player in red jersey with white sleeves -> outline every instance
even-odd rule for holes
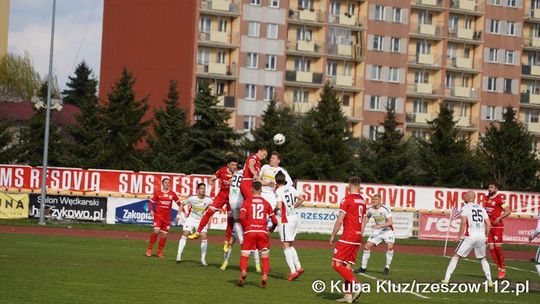
[[[260,253],[262,265],[262,277],[260,287],[265,289],[270,266],[269,261],[269,251],[270,245],[269,241],[268,218],[272,220],[273,225],[269,232],[273,232],[277,225],[277,219],[270,204],[260,196],[261,193],[262,183],[255,181],[252,186],[252,196],[244,201],[240,213],[240,219],[244,232],[244,240],[242,244],[242,250],[240,264],[241,275],[237,285],[241,287],[244,285],[247,274],[249,255],[252,251],[256,250]]]
[[[246,160],[245,167],[244,165],[242,180],[240,186],[241,193],[244,199],[249,199],[252,195],[252,184],[254,180],[259,180],[260,171],[262,166],[262,161],[266,158],[268,154],[268,150],[262,146],[258,151],[258,152],[250,155]]]
[[[153,248],[155,243],[159,235],[160,239],[157,252],[157,257],[164,258],[162,253],[166,242],[171,222],[171,211],[173,202],[182,207],[179,203],[179,199],[176,193],[170,189],[170,179],[165,177],[162,181],[162,189],[155,191],[153,196],[149,203],[149,209],[150,215],[154,217],[153,224],[153,232],[150,237],[149,245],[146,254],[148,257],[152,256]],[[153,210],[155,205],[155,211]]]
[[[341,202],[338,219],[337,219],[330,237],[330,244],[334,246],[334,240],[341,227],[343,226],[343,231],[339,240],[335,246],[332,267],[346,280],[345,293],[343,298],[336,300],[340,302],[352,303],[360,294],[361,291],[359,287],[353,293],[353,286],[359,285],[352,271],[351,266],[355,264],[357,254],[362,242],[362,222],[367,210],[364,198],[359,194],[360,190],[360,177],[350,177],[348,188],[349,192]]]
[[[229,197],[230,181],[233,175],[238,170],[238,161],[234,158],[229,158],[226,165],[219,169],[214,175],[210,181],[211,185],[216,180],[220,180],[220,190],[207,210],[201,220],[199,225],[194,233],[188,236],[189,239],[198,239],[202,230],[207,226],[210,219],[215,212],[219,212],[224,206],[229,205]],[[228,216],[228,223],[226,233],[226,243],[228,247],[228,241],[231,236],[233,225],[233,220],[229,218],[232,217],[232,213]],[[230,206],[227,206],[227,210],[230,210]]]
[[[506,274],[504,253],[502,247],[503,240],[504,224],[502,220],[510,215],[511,211],[508,205],[504,200],[502,194],[498,193],[498,188],[496,183],[490,183],[488,186],[488,196],[484,203],[484,207],[487,212],[491,222],[491,229],[488,238],[488,244],[490,252],[494,261],[498,267],[498,278],[503,279]]]

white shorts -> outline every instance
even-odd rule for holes
[[[235,220],[239,220],[240,216],[240,210],[242,206],[244,199],[242,195],[240,194],[239,193],[238,197],[231,197],[230,196],[229,201],[231,208],[232,215]]]
[[[389,243],[394,243],[395,241],[394,235],[394,231],[390,229],[386,230],[382,230],[374,231],[370,236],[367,241],[372,243],[377,246],[378,245],[383,241],[388,244]]]
[[[275,209],[277,205],[277,198],[275,192],[262,192],[261,195],[265,200],[269,202],[273,210],[274,209]]]
[[[460,241],[460,242],[456,248],[455,253],[459,256],[464,258],[468,256],[471,250],[474,249],[476,258],[479,259],[483,259],[486,255],[486,240],[485,236],[479,236],[477,237],[467,237]]]
[[[195,219],[190,216],[190,217],[187,218],[183,226],[183,231],[187,231],[191,232],[196,231],[199,225],[201,220],[199,219]],[[200,231],[206,233],[208,230],[208,225],[207,225]]]
[[[281,223],[281,220],[279,223],[277,228],[279,233],[281,242],[291,242],[295,240],[296,233],[298,222],[298,218],[296,215],[292,215],[287,217],[287,223]]]

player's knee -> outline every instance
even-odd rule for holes
[[[201,233],[201,239],[203,240],[207,240],[207,234],[205,233]]]
[[[167,238],[168,234],[169,233],[165,231],[161,231],[160,234],[161,234],[161,238]]]
[[[270,251],[270,250],[266,248],[260,251],[260,255],[263,257],[268,256]]]

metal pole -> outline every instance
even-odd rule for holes
[[[54,40],[55,24],[55,20],[56,0],[53,0],[52,15],[52,21],[51,32],[50,45],[49,68],[48,80],[47,97],[47,101],[45,121],[44,142],[43,160],[42,173],[42,177],[40,209],[40,213],[39,224],[44,225],[45,223],[45,205],[47,185],[46,186],[47,176],[48,150],[49,139],[50,117],[51,95],[52,88],[53,58]]]

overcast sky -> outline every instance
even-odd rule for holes
[[[58,82],[61,89],[65,88],[68,76],[72,75],[76,65],[83,60],[87,62],[97,77],[99,73],[102,28],[103,0],[57,0],[56,19],[56,28],[54,50],[54,72],[58,77]],[[28,52],[33,60],[36,68],[42,77],[46,76],[48,72],[49,48],[52,11],[52,0],[11,0],[8,45],[9,52],[20,54]]]

